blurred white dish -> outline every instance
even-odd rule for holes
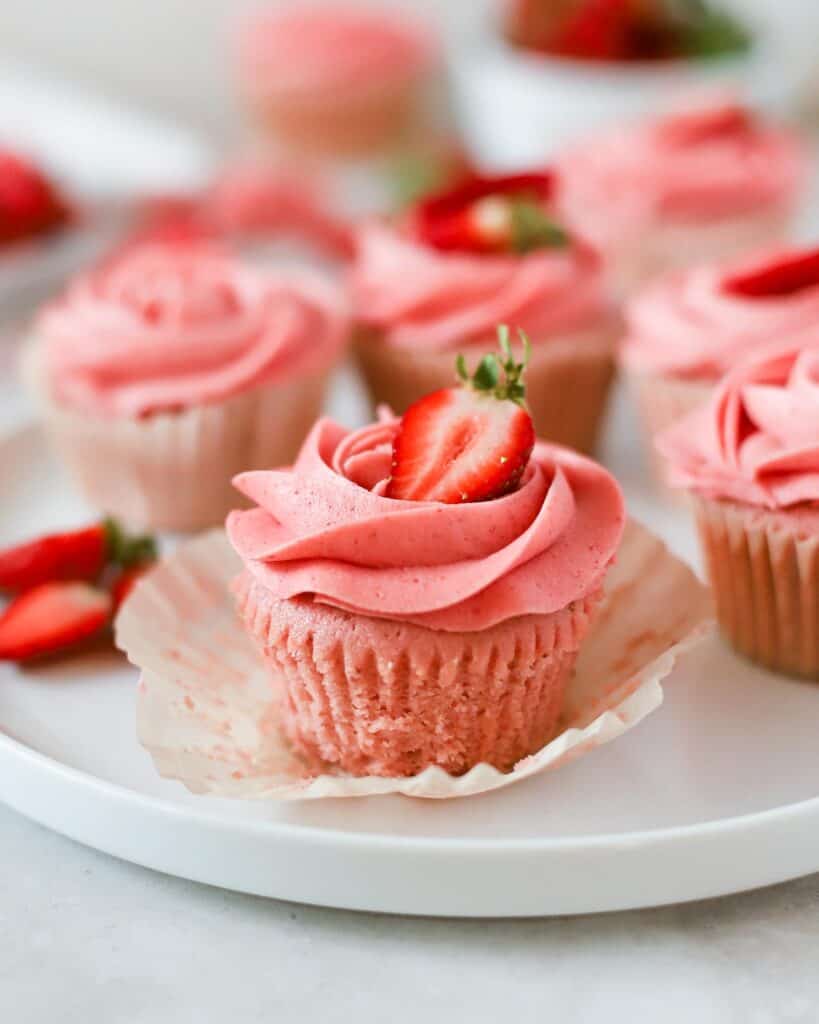
[[[489,36],[455,57],[452,67],[456,110],[469,149],[478,162],[494,169],[517,168],[551,157],[556,150],[571,141],[623,119],[638,117],[662,110],[679,98],[716,91],[739,96],[755,107],[779,115],[789,110],[799,84],[798,72],[775,47],[759,42],[747,54],[711,60],[666,61],[639,65],[607,64],[555,58],[528,53]]]

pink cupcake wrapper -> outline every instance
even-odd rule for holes
[[[819,535],[799,535],[799,519],[785,512],[773,512],[733,502],[697,497],[695,501],[696,517],[715,599],[718,620],[722,632],[736,650],[754,661],[779,672],[819,680]]]
[[[31,345],[24,359],[24,371],[50,439],[77,486],[91,504],[134,528],[190,531],[220,524],[229,510],[242,504],[242,500],[231,484],[232,477],[241,471],[290,464],[313,421],[319,416],[329,377],[328,370],[251,389],[228,399],[171,412],[159,412],[140,418],[103,418],[63,407],[52,398],[43,373],[36,344]]]
[[[283,727],[280,702],[273,698],[264,659],[237,616],[229,588],[242,566],[220,530],[182,545],[137,585],[120,612],[115,626],[118,645],[142,672],[137,709],[137,732],[162,776],[181,780],[192,792],[248,799],[305,799],[395,793],[434,798],[465,796],[502,787],[560,765],[622,735],[662,703],[660,680],[670,672],[677,658],[708,633],[710,603],[707,592],[691,571],[641,526],[630,523],[614,566],[607,576],[603,598],[566,687],[556,735],[539,750],[504,773],[484,762],[456,777],[433,765],[411,777],[353,776],[338,771],[319,774],[296,755]]]
[[[608,319],[596,328],[534,343],[527,371],[527,400],[538,437],[586,452],[594,450],[615,373],[614,350],[621,326]],[[401,414],[411,403],[431,391],[450,386],[455,378],[454,363],[457,350],[444,352],[397,348],[383,343],[377,330],[360,327],[355,345],[355,352],[374,404],[384,403]],[[461,348],[470,366],[497,344],[491,338],[485,343],[470,342]]]

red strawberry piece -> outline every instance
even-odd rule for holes
[[[658,129],[665,141],[671,145],[688,146],[711,142],[723,137],[730,137],[748,132],[753,124],[753,116],[745,107],[734,103],[727,103],[707,108],[681,111],[659,122]]]
[[[471,377],[461,356],[457,364],[462,386],[442,389],[420,399],[405,412],[393,444],[392,472],[386,494],[395,499],[457,503],[487,500],[504,495],[516,487],[528,463],[535,440],[533,424],[525,405],[522,377],[526,362],[518,364],[513,360],[506,330],[500,332],[503,362],[493,355],[485,356]]]
[[[566,246],[569,235],[548,215],[548,205],[553,196],[555,186],[553,174],[545,172],[495,177],[473,177],[463,185],[432,196],[417,205],[410,215],[410,222],[417,237],[427,245],[442,251],[486,254],[515,252],[524,253],[538,248]]]
[[[781,259],[729,277],[724,281],[723,289],[730,294],[747,298],[773,298],[791,295],[806,289],[819,287],[819,248],[807,251],[783,255]]]
[[[634,19],[633,0],[587,0],[573,16],[566,19],[554,36],[549,47],[550,52],[563,56],[591,60],[602,60],[615,61],[630,57],[630,33]]]
[[[527,49],[543,52],[548,52],[554,36],[567,16],[571,14],[577,5],[577,0],[508,0],[504,14],[504,33],[511,42]]]
[[[49,582],[33,588],[15,599],[0,616],[0,660],[21,661],[58,652],[75,645],[101,632],[111,619],[112,599],[108,593],[85,582]]]
[[[8,151],[0,151],[0,243],[7,243],[48,232],[64,224],[70,217],[69,208],[52,183],[33,165],[18,155]]]
[[[137,583],[153,566],[153,562],[145,562],[125,569],[116,577],[110,589],[114,612],[118,611],[125,600],[130,594]]]
[[[49,581],[66,580],[94,581],[107,565],[113,563],[125,566],[156,558],[155,543],[151,537],[144,536],[132,538],[125,534],[114,520],[109,519],[79,530],[50,534],[0,552],[0,590],[15,592],[24,591]]]

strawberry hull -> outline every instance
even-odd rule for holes
[[[589,453],[595,448],[615,371],[614,348],[618,330],[609,320],[604,326],[540,342],[533,338],[532,354],[526,373],[526,397],[537,437]],[[386,403],[399,415],[425,394],[452,385],[454,353],[450,350],[436,352],[398,348],[385,344],[378,329],[361,326],[355,340],[355,353],[374,405]],[[471,365],[493,346],[492,342],[468,343],[459,349]]]

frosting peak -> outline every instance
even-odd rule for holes
[[[258,505],[249,512],[232,512],[227,523],[229,538],[251,572],[276,599],[307,597],[364,615],[410,621],[443,631],[479,630],[514,616],[552,613],[596,590],[619,544],[624,522],[623,498],[616,482],[601,466],[558,446],[538,444],[518,490],[496,500],[455,505],[385,498],[393,440],[399,420],[389,419],[351,433],[327,419],[317,422],[292,469],[246,473],[235,479],[236,487]]]
[[[688,379],[717,380],[743,359],[776,340],[783,341],[819,328],[819,249],[776,251],[728,265],[699,267],[666,275],[640,293],[627,310],[628,331],[622,349],[624,362],[635,370]]]
[[[360,320],[383,331],[387,345],[446,351],[466,344],[492,340],[499,322],[525,331],[535,345],[560,332],[580,330],[611,314],[601,261],[596,252],[579,242],[557,248],[536,250],[524,255],[490,255],[442,252],[415,241],[395,226],[374,220],[362,226],[357,236],[357,255],[350,278],[355,307]]]
[[[65,294],[43,312],[38,325],[52,388],[65,403],[105,415],[136,415],[225,398],[241,390],[330,363],[345,339],[347,320],[342,294],[329,282],[309,272],[265,274],[205,245],[168,245],[133,246],[109,263],[73,280]]]
[[[819,340],[814,339],[771,346],[725,378],[709,404],[673,426],[658,438],[658,447],[670,461],[672,482],[711,497],[726,498],[774,509],[785,508],[808,502],[819,502]]]

